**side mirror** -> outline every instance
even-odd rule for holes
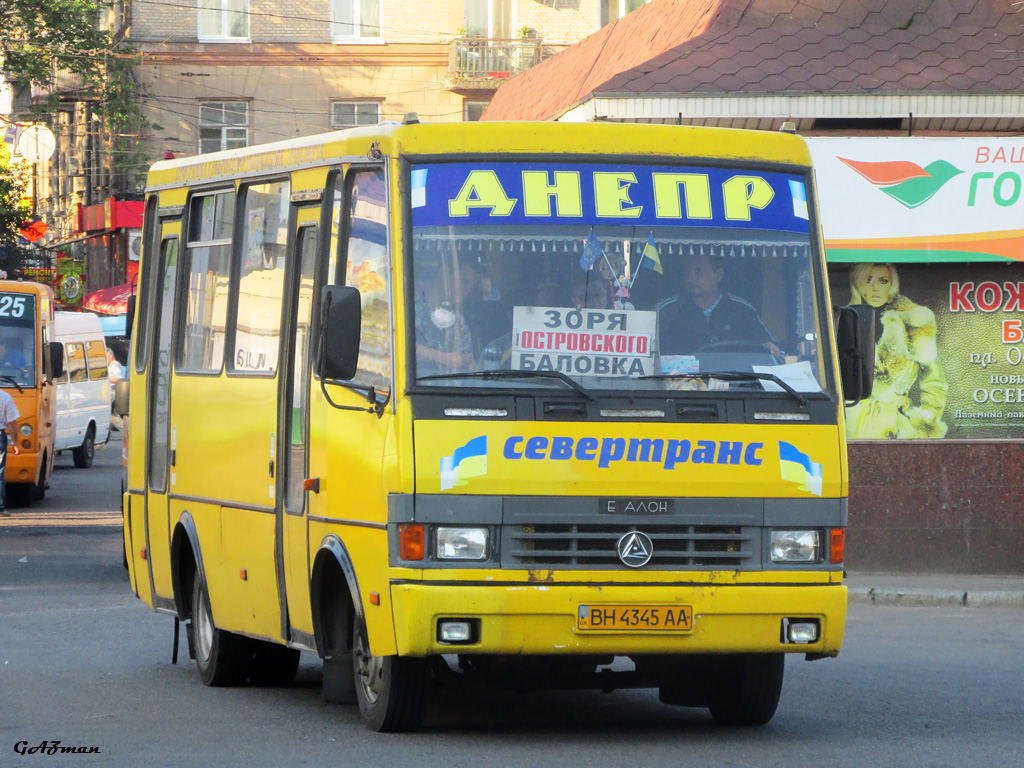
[[[129,411],[129,379],[126,377],[117,381],[114,387],[114,412],[119,416],[123,418],[127,416]]]
[[[319,336],[319,372],[322,379],[344,381],[352,380],[356,373],[360,341],[361,319],[361,296],[357,288],[349,286],[326,286],[322,291]]]
[[[137,298],[134,293],[129,296],[127,303],[126,316],[126,328],[125,333],[126,337],[131,338],[134,319],[136,311]]]
[[[872,391],[875,359],[875,309],[867,304],[846,305],[840,308],[836,326],[837,346],[843,395],[847,405],[851,405],[870,396]]]
[[[64,348],[62,342],[48,342],[49,352],[49,368],[50,380],[59,379],[63,377],[64,373]]]

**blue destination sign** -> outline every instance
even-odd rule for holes
[[[525,163],[480,163],[441,163],[416,166],[411,173],[411,199],[413,226],[574,224],[591,225],[731,227],[809,233],[807,194],[802,176],[723,168],[593,164]]]

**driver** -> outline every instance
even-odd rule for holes
[[[0,367],[5,368],[25,368],[28,364],[20,349],[17,341],[9,338],[0,339]]]
[[[663,355],[690,354],[717,344],[732,342],[745,342],[765,345],[766,350],[778,355],[779,349],[752,305],[743,299],[723,290],[721,286],[724,276],[724,258],[701,254],[689,257],[683,265],[683,288],[681,293],[660,307],[658,318],[659,351]]]

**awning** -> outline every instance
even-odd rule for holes
[[[83,308],[101,314],[112,315],[125,314],[127,310],[128,300],[132,293],[132,284],[124,284],[94,291],[86,295],[83,304]]]

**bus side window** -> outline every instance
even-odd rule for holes
[[[357,288],[361,294],[362,304],[360,346],[355,383],[371,387],[383,394],[391,390],[391,287],[390,256],[387,245],[387,208],[385,175],[381,169],[355,171],[348,175],[346,212],[349,218],[345,246],[345,284]]]
[[[88,374],[86,366],[85,346],[80,342],[70,342],[66,344],[67,356],[67,363],[68,378],[70,382],[81,382],[88,381]]]
[[[88,342],[87,352],[89,373],[90,380],[98,380],[107,378],[108,372],[104,342],[93,340]]]

